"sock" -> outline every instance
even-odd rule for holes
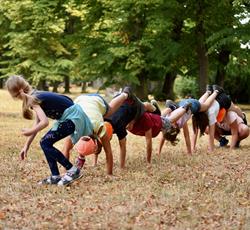
[[[68,171],[73,172],[75,172],[79,169],[77,167],[73,165]]]
[[[85,160],[85,156],[83,156],[79,155],[78,158],[78,159],[82,160]]]

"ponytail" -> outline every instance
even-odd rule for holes
[[[11,96],[15,99],[15,98],[19,98],[21,96],[22,101],[23,99],[22,111],[23,117],[27,119],[32,119],[33,115],[33,113],[31,109],[33,105],[38,104],[39,104],[39,100],[35,97],[31,95],[30,94],[32,90],[32,89],[31,85],[21,76],[16,75],[9,77],[7,81],[6,82],[6,86]]]

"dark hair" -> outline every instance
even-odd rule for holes
[[[172,145],[176,145],[179,140],[178,138],[177,140],[177,135],[179,134],[180,130],[180,129],[171,125],[171,128],[169,129],[163,129],[162,131],[164,139],[165,139],[171,142]]]
[[[192,118],[193,130],[196,134],[196,132],[199,128],[200,132],[200,136],[204,135],[206,128],[209,124],[209,122],[207,114],[204,112],[199,112],[194,114],[193,114]]]

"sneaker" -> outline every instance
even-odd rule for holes
[[[192,104],[193,103],[189,102],[182,106],[182,109],[183,107],[186,111],[187,113],[189,109],[190,110],[192,106]]]
[[[38,182],[39,185],[49,185],[58,184],[58,183],[61,179],[61,177],[59,176],[51,176],[49,177],[44,179]]]
[[[154,99],[149,102],[155,107],[155,111],[152,113],[156,114],[161,115],[161,111],[159,106],[156,100],[154,100]]]
[[[227,145],[229,141],[229,139],[228,141],[225,137],[221,137],[221,139],[219,141],[219,146],[222,147],[227,146]]]
[[[174,101],[170,100],[166,100],[166,104],[165,104],[167,108],[169,108],[173,111],[179,107]]]
[[[206,91],[210,93],[208,94],[212,94],[213,92],[213,86],[211,85],[206,85]]]
[[[71,184],[71,183],[79,178],[80,178],[81,174],[80,176],[80,169],[76,168],[78,167],[73,166],[70,170],[69,169],[57,184],[59,185],[57,186],[63,186]]]
[[[219,94],[224,92],[224,90],[221,86],[215,85],[211,86],[213,87],[213,91],[218,91]]]
[[[75,165],[77,168],[81,170],[83,167],[85,163],[85,157],[78,156],[76,160]]]
[[[130,99],[134,100],[135,98],[135,96],[132,91],[131,87],[128,86],[124,87],[125,88],[121,91],[124,93],[128,94],[128,99]]]
[[[245,125],[248,125],[246,117],[246,115],[243,111],[243,121]]]

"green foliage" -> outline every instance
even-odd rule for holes
[[[191,96],[195,98],[198,98],[198,86],[196,80],[196,78],[187,76],[186,77],[180,76],[178,76],[175,81],[175,85],[174,90],[176,94],[180,96],[180,98],[184,98],[188,96]]]
[[[104,79],[104,86],[111,84],[123,85],[128,84],[142,85],[145,80],[163,81],[166,73],[179,74],[183,76],[200,76],[201,63],[197,54],[198,44],[203,45],[208,56],[209,68],[211,79],[218,73],[218,69],[224,69],[227,75],[226,79],[238,76],[242,78],[249,76],[249,66],[244,63],[249,63],[249,49],[242,49],[242,44],[247,44],[250,39],[250,23],[241,24],[241,20],[249,16],[247,1],[241,0],[230,1],[226,0],[219,1],[215,0],[206,1],[150,0],[96,0],[90,1],[68,0],[19,0],[15,1],[9,0],[0,0],[0,70],[1,78],[13,73],[26,75],[35,82],[42,80],[53,81],[62,81],[66,75],[73,81],[93,81],[99,78]],[[219,63],[218,57],[223,48],[230,51],[230,62],[225,64]],[[203,76],[205,80],[208,76]]]

